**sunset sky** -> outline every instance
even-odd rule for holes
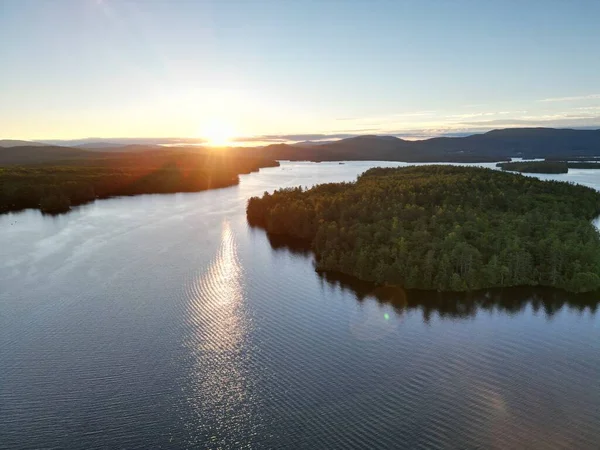
[[[361,0],[197,0],[0,0],[0,139],[75,139],[91,137],[172,137],[276,141],[359,134],[391,134],[412,137],[471,132],[511,126],[600,127],[600,0],[399,0],[395,1]]]

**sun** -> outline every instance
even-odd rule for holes
[[[220,120],[211,120],[206,122],[203,126],[200,134],[203,139],[205,139],[208,145],[216,147],[221,147],[231,145],[233,140],[236,136],[234,127],[228,122]]]

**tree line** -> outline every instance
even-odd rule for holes
[[[239,174],[255,171],[262,167],[279,165],[276,161],[268,160],[258,157],[245,157],[226,154],[201,154],[161,152],[135,155],[128,154],[118,155],[108,158],[91,157],[83,160],[69,160],[58,163],[31,165],[7,165],[0,168],[0,212],[14,211],[29,208],[34,208],[49,213],[56,213],[68,211],[72,205],[78,205],[100,198],[106,198],[111,196],[159,193],[192,192],[235,185],[239,182]]]
[[[506,171],[512,171],[526,173],[546,173],[553,174],[568,173],[568,169],[569,167],[566,161],[517,161],[515,162],[506,162],[498,163],[496,166]]]
[[[466,291],[494,287],[521,286],[542,286],[557,287],[576,292],[592,291],[600,288],[600,238],[591,220],[600,214],[600,193],[586,187],[562,182],[548,181],[483,168],[443,166],[419,166],[400,168],[378,168],[368,170],[353,183],[333,183],[320,185],[308,190],[299,187],[279,190],[248,200],[247,215],[250,224],[264,227],[268,232],[310,242],[315,257],[317,270],[343,273],[378,284],[388,284],[418,289],[434,289],[442,291]]]
[[[577,169],[600,169],[600,163],[596,162],[566,161],[545,160],[543,161],[526,161],[504,162],[498,163],[496,166],[501,168],[502,170],[526,173],[548,173],[552,174],[567,173],[570,168]]]

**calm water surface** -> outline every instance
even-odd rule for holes
[[[156,195],[102,200],[57,217],[45,217],[34,210],[0,217],[0,448],[592,448],[600,448],[600,330],[595,298],[570,298],[561,293],[511,290],[478,294],[467,300],[378,290],[316,275],[310,254],[270,242],[262,231],[247,227],[244,208],[247,197],[280,187],[348,180],[370,167],[397,163],[287,163],[242,177],[237,187],[192,194]],[[572,170],[566,175],[549,176],[600,188],[600,171]]]

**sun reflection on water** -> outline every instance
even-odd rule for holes
[[[235,237],[228,222],[223,222],[220,246],[214,259],[206,272],[200,276],[196,282],[195,289],[197,296],[191,304],[189,314],[190,318],[195,324],[205,326],[210,324],[210,338],[197,343],[203,350],[222,351],[235,349],[243,338],[244,325],[240,320],[243,297],[242,286],[242,270],[238,258]]]
[[[185,344],[191,357],[190,372],[186,385],[188,403],[192,410],[194,418],[188,426],[191,442],[202,442],[207,439],[218,447],[234,445],[227,438],[240,434],[231,431],[251,428],[258,416],[255,412],[256,404],[252,395],[253,378],[250,374],[248,333],[252,322],[246,310],[243,285],[243,272],[238,256],[235,235],[228,221],[223,221],[220,245],[212,262],[191,286],[190,299],[188,306],[188,330]]]

